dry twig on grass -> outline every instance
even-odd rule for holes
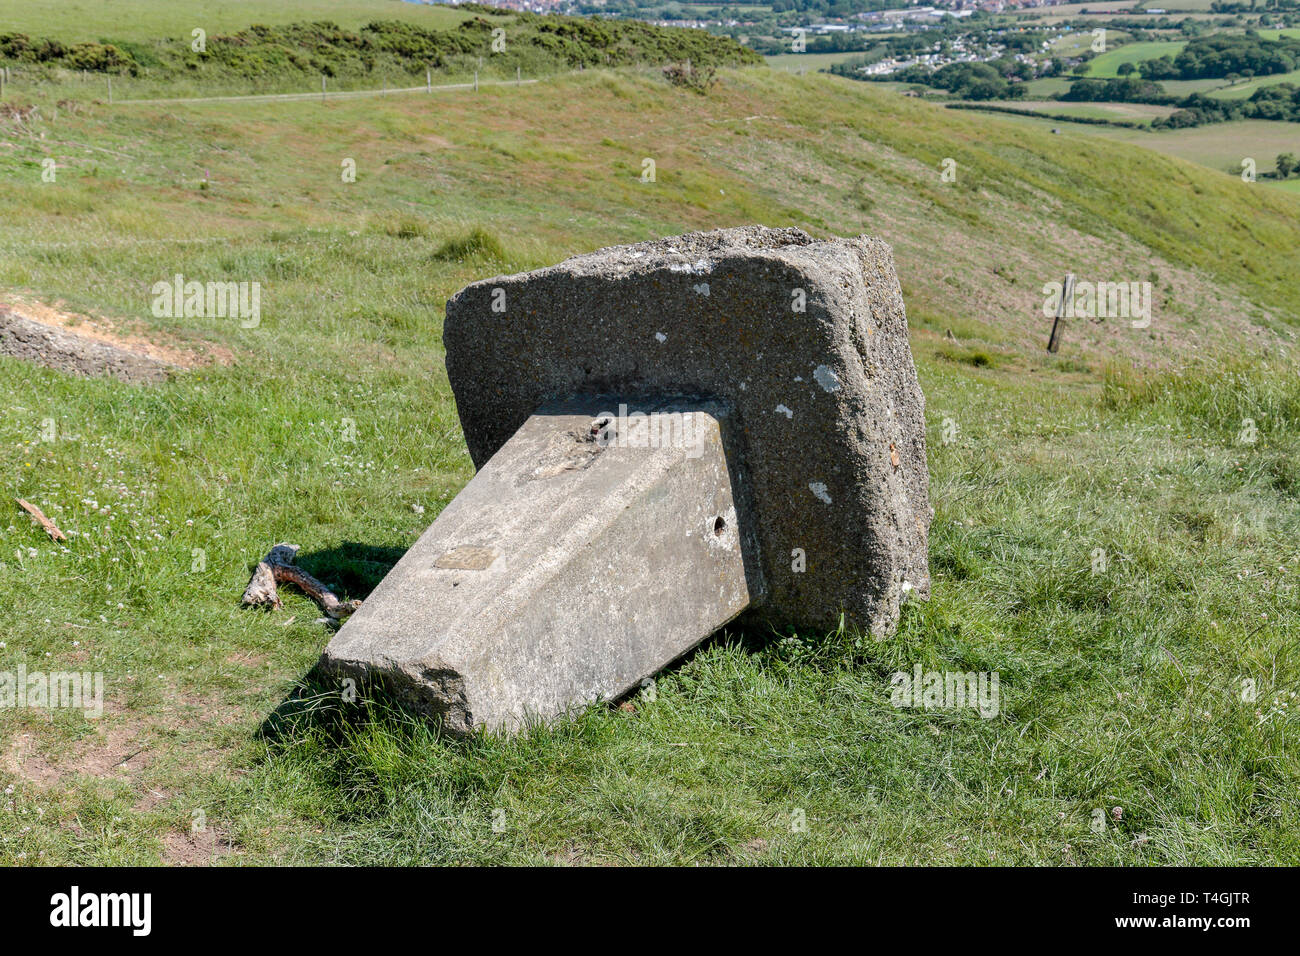
[[[54,541],[66,541],[66,535],[44,514],[40,508],[18,497],[17,504],[30,514],[35,522],[39,523]]]
[[[281,543],[274,546],[263,560],[257,565],[242,598],[242,603],[247,606],[258,606],[269,605],[274,608],[283,607],[276,588],[279,583],[294,584],[315,601],[330,618],[339,619],[352,613],[363,603],[358,599],[343,602],[323,584],[294,563],[299,546],[285,543]]]

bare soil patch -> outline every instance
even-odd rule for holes
[[[233,361],[233,352],[206,342],[195,348],[160,343],[122,322],[78,313],[13,294],[6,294],[0,301],[0,354],[33,361],[46,367],[82,376],[109,375],[131,383],[162,381],[179,371],[213,363],[228,365]]]
[[[206,826],[200,830],[182,833],[173,831],[166,834],[163,838],[163,862],[168,865],[191,866],[199,866],[210,865],[217,857],[233,851],[233,847],[223,839],[219,831],[214,827]]]

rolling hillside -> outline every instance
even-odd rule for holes
[[[0,465],[8,496],[36,502],[70,537],[60,548],[18,512],[0,526],[1,670],[22,658],[105,672],[110,698],[103,721],[0,710],[0,776],[19,827],[0,827],[0,862],[1184,863],[1300,862],[1295,696],[1300,390],[1291,354],[1300,316],[1294,261],[1300,234],[1300,198],[1128,145],[935,106],[828,75],[789,76],[762,67],[723,70],[706,94],[667,83],[658,69],[587,70],[527,84],[331,101],[111,105],[70,85],[9,92],[0,122],[0,299],[48,303],[197,357],[195,369],[157,387],[78,379],[0,358]],[[464,283],[614,243],[755,221],[825,234],[873,233],[894,245],[927,406],[932,476],[934,598],[907,608],[898,637],[878,642],[853,634],[727,634],[658,678],[655,693],[516,739],[453,744],[378,703],[361,715],[339,713],[336,690],[302,682],[328,635],[311,603],[293,594],[276,615],[237,608],[251,566],[274,540],[301,543],[304,564],[348,595],[363,597],[471,474],[441,359],[442,305]],[[1047,356],[1043,286],[1070,271],[1093,281],[1151,282],[1156,296],[1150,328],[1115,320],[1071,322],[1060,355]],[[888,674],[914,666],[1000,671],[1005,702],[998,719],[891,708]],[[261,282],[261,323],[153,315],[151,285],[172,276]],[[1259,701],[1242,702],[1241,678],[1258,679]]]
[[[708,97],[673,89],[651,75],[603,74],[472,95],[415,95],[328,104],[214,104],[162,107],[46,102],[30,134],[7,139],[0,241],[16,251],[24,240],[74,244],[54,262],[9,257],[0,273],[7,284],[75,293],[79,252],[96,236],[95,261],[111,260],[135,238],[220,237],[219,256],[266,256],[285,227],[321,231],[354,229],[384,215],[414,217],[431,236],[452,232],[461,224],[488,224],[519,268],[599,245],[688,228],[761,221],[841,234],[872,232],[894,243],[915,321],[984,325],[991,339],[1023,342],[1041,321],[1039,288],[1067,271],[1129,281],[1154,281],[1161,291],[1160,319],[1140,335],[1111,325],[1079,331],[1090,350],[1157,361],[1217,343],[1246,343],[1268,328],[1290,329],[1300,316],[1300,292],[1287,273],[1300,228],[1292,198],[1149,152],[1101,143],[1069,128],[1056,135],[1007,120],[958,113],[825,76],[785,77],[757,70],[734,73]],[[93,306],[139,312],[129,278],[101,268]],[[28,182],[47,157],[60,167],[57,190]],[[541,124],[570,95],[591,108]],[[357,160],[358,182],[342,183],[337,168],[344,157]],[[281,285],[281,296],[316,288],[314,276]],[[643,158],[657,162],[658,183],[639,182]],[[942,181],[942,162],[956,161],[956,182]],[[133,250],[120,259],[124,272],[141,265]]]

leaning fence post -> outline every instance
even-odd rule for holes
[[[107,77],[108,97],[108,101],[110,105],[113,103],[113,96],[111,79],[111,75]]]
[[[1063,329],[1063,321],[1067,300],[1072,299],[1075,277],[1073,273],[1068,273],[1062,285],[1061,299],[1058,304],[1047,348],[1050,353],[1058,352]]]
[[[426,92],[431,93],[431,70],[426,70]]]

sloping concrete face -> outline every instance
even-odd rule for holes
[[[747,492],[738,467],[729,466],[730,413],[724,404],[694,397],[675,400],[586,396],[549,404],[526,418],[330,641],[320,664],[325,673],[379,686],[419,712],[439,716],[447,730],[461,735],[480,728],[513,730],[596,700],[618,697],[696,645],[764,595],[753,538],[745,535],[741,517]]]
[[[754,612],[775,623],[834,629],[843,611],[849,621],[880,636],[895,628],[903,596],[928,596],[927,536],[930,520],[923,401],[912,360],[901,293],[889,247],[873,237],[818,242],[799,230],[751,227],[688,235],[594,252],[539,271],[485,280],[471,285],[449,300],[444,335],[448,371],[471,456],[483,467],[542,403],[558,395],[591,392],[707,394],[729,405],[737,433],[733,462],[742,464],[752,492],[752,524],[768,596]]]

